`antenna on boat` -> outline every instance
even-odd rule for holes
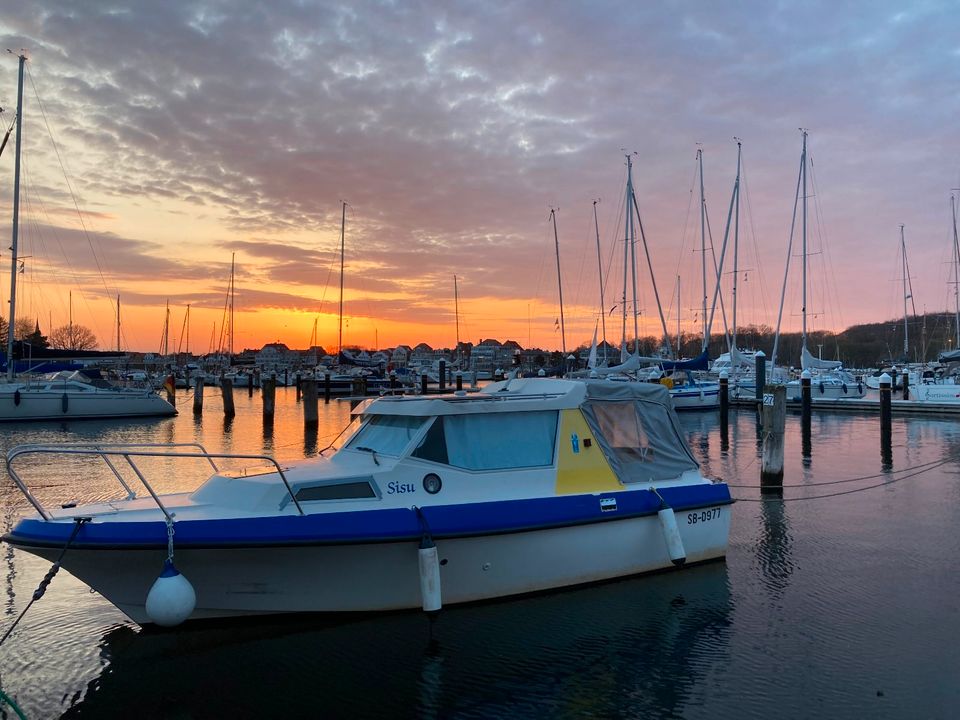
[[[13,208],[13,216],[11,254],[11,289],[9,301],[9,319],[7,345],[7,377],[9,381],[13,381],[15,365],[13,358],[16,303],[16,286],[18,255],[18,238],[20,194],[20,179],[22,136],[23,94],[24,69],[26,57],[22,49],[18,57],[19,62],[18,79],[18,92],[16,122],[15,166]]]
[[[458,370],[462,370],[461,363],[461,351],[460,347],[459,324],[458,293],[457,280],[457,276],[455,273],[453,277],[454,281],[455,307],[456,346],[457,358],[457,364]]]

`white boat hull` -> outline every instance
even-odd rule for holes
[[[671,398],[675,410],[710,410],[719,408],[719,385],[714,385],[701,388],[689,388],[682,387],[671,390]]]
[[[168,416],[176,413],[176,409],[155,393],[132,393],[104,390],[77,392],[40,391],[21,388],[18,405],[13,390],[0,392],[0,421],[39,420],[59,420],[162,416]]]
[[[945,403],[955,403],[960,404],[960,385],[945,383],[943,384],[926,384],[918,385],[909,388],[909,398],[918,402]]]
[[[176,552],[175,564],[196,589],[197,605],[190,619],[298,612],[386,611],[421,608],[417,542],[403,542],[316,546],[219,549],[185,549]],[[440,557],[441,597],[444,605],[478,601],[606,580],[673,567],[657,514],[640,517],[508,534],[435,540]],[[149,623],[144,606],[146,595],[162,567],[166,552],[158,550],[76,550],[68,551],[63,567],[100,593],[138,624]],[[731,505],[677,512],[677,521],[688,564],[724,557],[729,532]],[[33,550],[51,560],[60,552],[56,549]]]

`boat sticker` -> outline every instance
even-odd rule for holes
[[[616,498],[600,498],[600,508],[602,512],[609,512],[617,510],[617,502]]]
[[[571,444],[573,453],[577,454],[580,452],[579,443],[579,437],[577,433],[573,433],[571,436]]]
[[[387,486],[387,494],[397,494],[412,493],[416,491],[415,485],[408,483],[402,483],[395,481],[390,481]]]

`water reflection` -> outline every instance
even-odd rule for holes
[[[445,609],[434,625],[420,613],[334,620],[308,616],[254,620],[185,628],[174,632],[139,632],[123,625],[104,634],[100,650],[106,669],[88,684],[83,700],[67,711],[64,717],[169,717],[179,711],[191,717],[262,716],[315,717],[447,717],[465,714],[476,717],[516,717],[597,716],[672,717],[681,714],[695,687],[704,679],[707,667],[724,662],[729,653],[730,597],[727,567],[720,562],[676,572],[486,605]]]

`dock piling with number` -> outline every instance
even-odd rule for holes
[[[761,488],[772,488],[778,490],[782,488],[784,467],[784,446],[786,407],[786,388],[782,385],[769,385],[764,387],[762,411],[763,415],[763,433],[761,479]]]

